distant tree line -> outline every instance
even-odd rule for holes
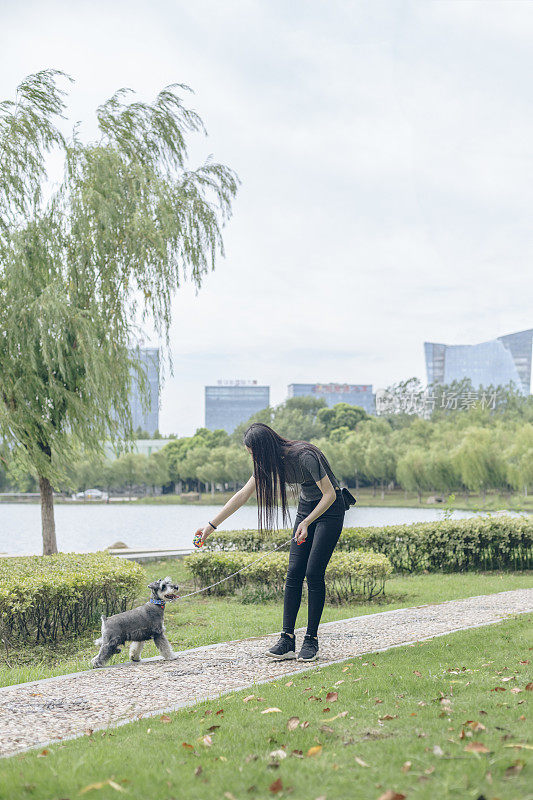
[[[67,492],[96,488],[109,492],[144,494],[172,492],[235,490],[249,478],[252,468],[250,456],[241,444],[244,431],[251,421],[263,421],[288,438],[310,440],[323,449],[339,479],[355,488],[370,487],[383,493],[397,487],[422,495],[427,492],[443,494],[453,493],[521,492],[527,495],[533,486],[533,400],[510,389],[498,389],[495,407],[470,406],[464,409],[436,407],[428,419],[404,412],[376,417],[370,416],[361,408],[344,403],[328,408],[323,400],[309,397],[292,398],[276,408],[266,408],[238,427],[233,434],[199,428],[193,436],[172,438],[163,448],[149,456],[127,452],[114,459],[80,457],[58,483],[58,489]],[[6,454],[0,463],[0,490],[32,491],[37,487],[37,478],[15,459]],[[463,384],[440,388],[445,392],[468,391]],[[400,383],[389,391],[401,391]],[[402,384],[412,390],[413,382]]]

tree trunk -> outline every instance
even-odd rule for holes
[[[56,538],[53,499],[53,490],[50,481],[46,478],[39,476],[39,484],[41,504],[42,533],[43,545],[43,555],[50,555],[58,552]]]

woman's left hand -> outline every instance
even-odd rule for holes
[[[294,535],[295,541],[296,539],[297,544],[301,544],[307,539],[308,533],[308,525],[305,521],[299,522],[299,524]]]

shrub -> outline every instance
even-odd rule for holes
[[[0,558],[0,625],[7,635],[36,642],[57,640],[63,636],[76,634],[93,625],[101,613],[108,615],[131,607],[138,593],[144,573],[141,567],[137,564],[101,552],[88,554],[64,554],[7,558]]]
[[[417,572],[426,570],[452,572],[474,570],[533,569],[533,519],[529,517],[490,516],[456,520],[448,520],[379,527],[344,528],[336,550],[352,551],[362,549],[369,549],[385,554],[389,559],[395,571]],[[217,531],[207,539],[207,547],[218,552],[239,549],[251,552],[271,549],[287,539],[292,533],[286,529],[260,535],[257,530]]]
[[[266,557],[258,563],[252,563],[258,558],[257,554],[234,550],[228,551],[192,553],[183,560],[193,577],[197,588],[210,585],[249,565],[249,567],[230,579],[210,589],[209,593],[221,595],[234,593],[238,589],[245,588],[245,601],[250,602],[249,598],[255,594],[248,589],[259,587],[270,596],[274,594],[278,595],[282,592],[287,571],[289,554],[278,552]],[[326,571],[326,582],[329,598],[339,602],[345,602],[357,596],[369,599],[384,591],[385,580],[392,570],[389,560],[384,555],[369,552],[334,553]]]

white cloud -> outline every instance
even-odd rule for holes
[[[70,98],[74,116],[91,133],[94,107],[119,86],[129,85],[148,97],[173,80],[188,83],[197,91],[192,103],[206,120],[210,139],[193,142],[192,157],[201,160],[208,152],[237,169],[243,182],[226,235],[227,256],[207,278],[198,296],[187,286],[176,297],[172,339],[176,371],[163,392],[162,428],[184,433],[203,423],[203,385],[219,378],[254,378],[272,385],[273,400],[283,400],[288,382],[318,379],[384,384],[415,374],[424,377],[422,341],[473,342],[531,326],[531,290],[533,159],[533,114],[530,102],[532,3],[506,1],[372,2],[249,0],[139,3],[94,1],[90,4],[26,3],[4,9],[0,96],[9,96],[20,77],[44,66],[62,67],[77,79]]]

